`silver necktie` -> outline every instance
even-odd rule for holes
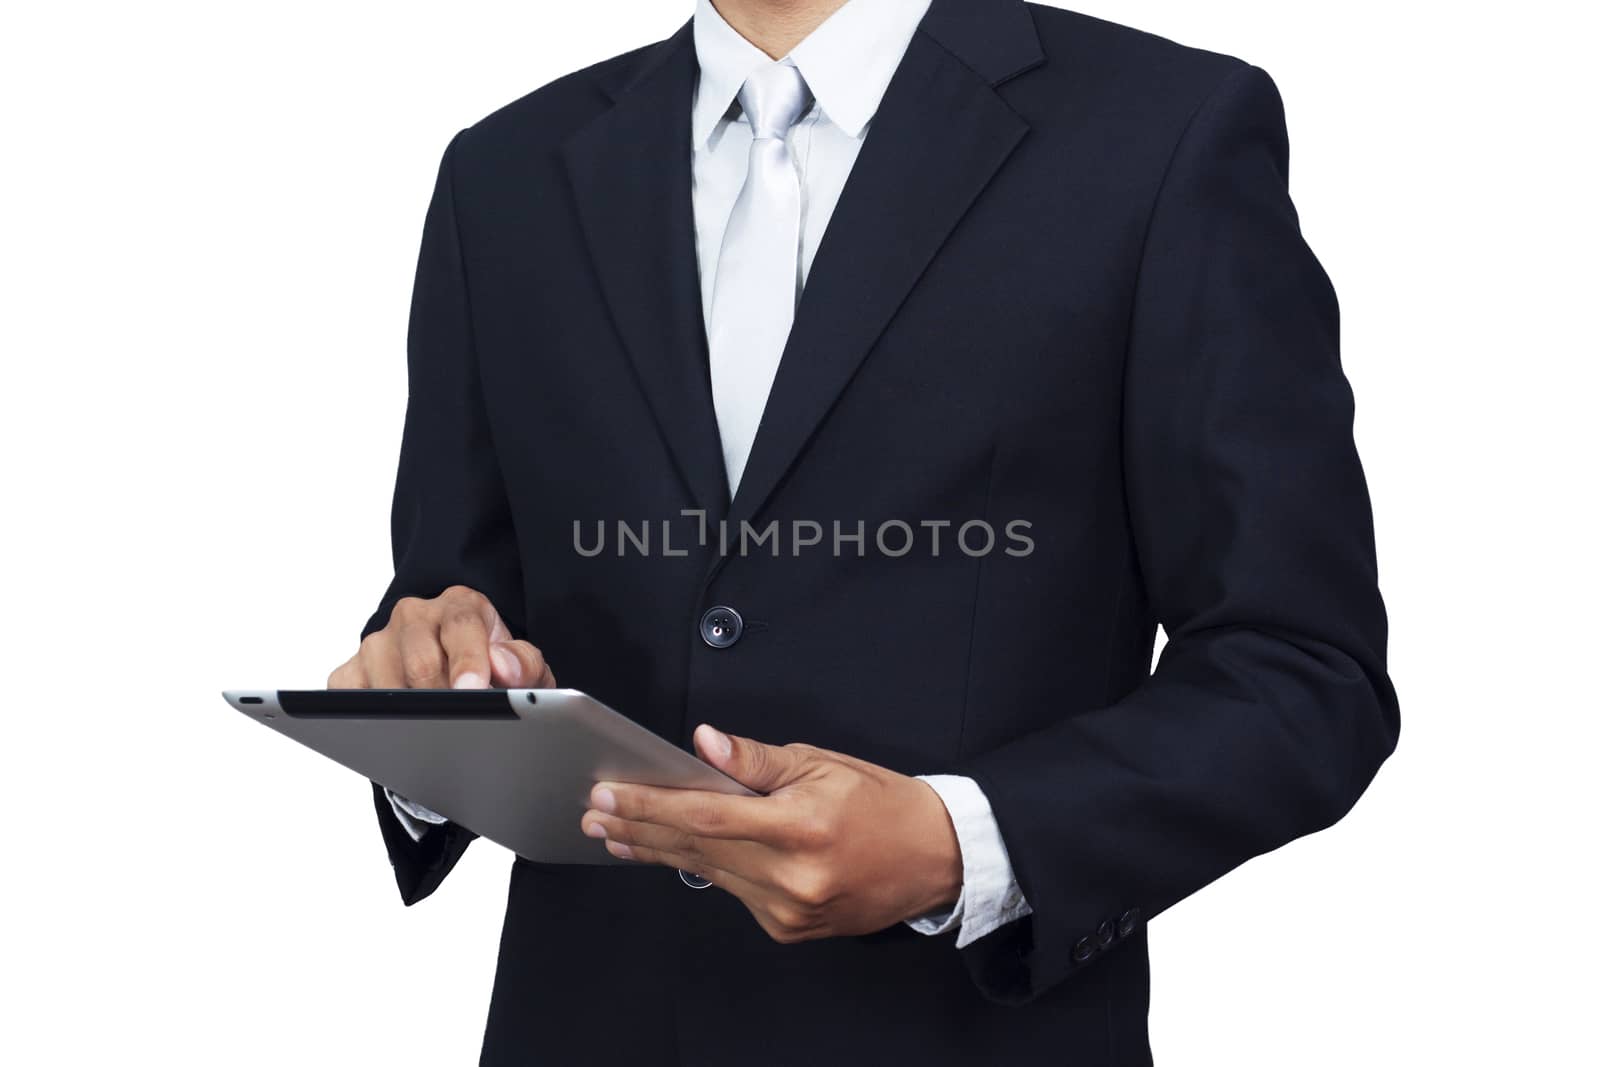
[[[802,200],[799,173],[784,137],[811,101],[810,93],[797,67],[776,61],[749,76],[737,97],[752,131],[747,174],[724,233],[717,262],[708,335],[711,385],[730,491],[737,491],[793,320],[799,292],[799,246]]]

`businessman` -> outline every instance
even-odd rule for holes
[[[598,782],[576,822],[619,866],[513,864],[483,1064],[1147,1064],[1148,922],[1242,862],[1340,819],[1393,748],[1398,730],[1367,492],[1354,444],[1333,288],[1297,228],[1281,99],[1261,68],[1076,14],[1004,0],[704,0],[673,37],[559,79],[460,132],[445,151],[424,230],[408,340],[409,397],[393,505],[394,580],[329,686],[574,686],[590,692],[762,793],[741,798]],[[373,797],[404,901],[433,892],[473,834],[375,786]],[[1151,671],[1156,626],[1169,640]],[[411,991],[450,976],[412,975]]]

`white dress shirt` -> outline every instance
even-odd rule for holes
[[[796,65],[815,99],[815,105],[791,129],[787,142],[800,172],[802,205],[798,274],[803,288],[816,252],[884,92],[929,5],[929,0],[850,0],[795,47],[784,60]],[[726,225],[745,179],[752,134],[739,112],[737,94],[751,72],[773,60],[737,33],[708,0],[698,0],[692,31],[700,70],[692,111],[692,198],[704,321],[710,321],[718,258]],[[912,928],[929,935],[957,929],[956,946],[962,947],[1033,910],[1022,896],[987,798],[973,779],[949,775],[918,776],[939,795],[953,822],[963,862],[963,886],[951,911],[910,920]],[[391,794],[395,814],[415,839],[441,817]],[[766,396],[750,396],[750,404],[765,406]]]

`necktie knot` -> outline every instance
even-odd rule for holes
[[[782,139],[811,102],[811,94],[797,67],[790,63],[775,62],[752,73],[743,84],[738,96],[741,107],[751,126],[753,137]]]

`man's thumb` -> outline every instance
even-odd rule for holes
[[[694,735],[696,747],[704,760],[742,784],[759,793],[768,793],[783,786],[796,777],[802,767],[802,757],[792,749],[764,744],[747,738],[725,734],[706,724],[700,724]]]

